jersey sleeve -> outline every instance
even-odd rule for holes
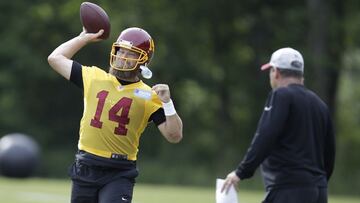
[[[153,91],[152,90],[151,99],[147,101],[147,115],[148,121],[150,121],[154,119],[154,116],[151,116],[157,111],[160,109],[162,109],[162,104],[156,93]],[[161,121],[160,125],[162,123]]]
[[[86,66],[82,65],[82,74],[83,84],[84,94],[87,95],[86,92],[88,92],[90,86],[93,80],[97,79],[97,80],[106,78],[107,74],[105,71],[95,66]]]
[[[283,130],[285,126],[285,123],[288,117],[290,106],[290,95],[288,95],[286,91],[275,91],[270,94],[268,98],[263,112],[258,125],[257,130],[250,145],[244,158],[237,168],[236,172],[237,176],[243,179],[250,178],[254,173],[258,166],[260,165],[270,152],[273,147],[278,135],[280,135]]]
[[[166,117],[164,111],[164,109],[162,108],[160,108],[153,113],[151,115],[149,119],[149,122],[151,122],[151,121],[155,123],[158,126],[164,122],[166,121]]]
[[[70,79],[70,81],[80,88],[83,89],[83,85],[82,70],[82,65],[79,63],[75,61],[73,61],[71,72]]]
[[[94,66],[84,66],[79,63],[75,61],[73,61],[70,77],[70,81],[80,88],[85,90],[90,84],[93,79],[102,75],[106,75],[106,72],[99,68]]]

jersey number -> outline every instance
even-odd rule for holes
[[[132,103],[132,99],[126,97],[122,97],[114,106],[112,106],[108,113],[109,119],[111,121],[118,123],[118,126],[114,129],[114,134],[122,136],[126,136],[127,132],[127,130],[126,126],[129,122],[130,121],[129,114],[130,107]],[[100,120],[102,112],[104,107],[105,101],[107,97],[109,92],[104,90],[102,91],[101,91],[97,94],[98,102],[94,118],[92,119],[90,125],[97,128],[102,128],[102,126],[103,122]],[[121,110],[122,110],[120,115],[116,114]]]

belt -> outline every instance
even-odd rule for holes
[[[78,150],[78,153],[81,154],[89,154],[95,156],[97,156],[103,158],[107,158],[117,160],[128,160],[127,157],[127,155],[112,153],[110,157],[105,157],[99,156],[95,154],[82,150]]]

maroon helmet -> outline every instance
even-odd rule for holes
[[[122,31],[119,36],[116,42],[112,44],[112,49],[110,55],[110,66],[115,69],[122,71],[130,71],[134,70],[141,65],[146,66],[150,63],[154,52],[154,42],[150,35],[144,30],[136,27],[131,27],[133,28],[128,28]],[[117,55],[117,53],[120,49],[130,51],[137,53],[138,57],[134,58],[127,57]],[[115,62],[118,58],[127,61],[131,61],[135,62],[133,67],[125,67],[127,63],[124,63],[120,66]]]

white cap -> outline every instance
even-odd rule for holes
[[[271,57],[270,62],[261,66],[261,70],[266,70],[270,68],[271,67],[275,67],[281,69],[286,69],[304,72],[304,61],[302,55],[297,50],[287,47],[288,48],[283,48],[279,49],[273,53]]]

